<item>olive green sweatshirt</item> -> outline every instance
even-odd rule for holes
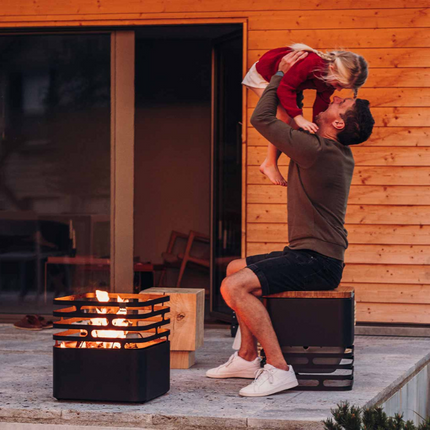
[[[282,77],[275,75],[261,97],[250,121],[257,131],[276,147],[290,158],[287,184],[289,248],[294,249],[310,249],[330,257],[344,261],[344,250],[348,247],[347,234],[344,225],[347,203],[354,166],[354,161],[351,149],[334,140],[300,131],[295,130],[282,121],[275,118],[278,104],[277,89]]]

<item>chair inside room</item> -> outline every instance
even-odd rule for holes
[[[172,231],[166,252],[162,253],[164,267],[161,273],[159,280],[158,285],[162,286],[168,268],[176,268],[180,270],[177,278],[176,287],[180,287],[183,279],[186,268],[193,266],[206,269],[210,269],[210,239],[208,235],[194,231],[190,231],[188,235],[177,231]]]
[[[37,219],[0,219],[0,272],[7,269],[6,265],[18,265],[19,270],[15,270],[19,277],[19,296],[22,300],[31,289],[35,289],[38,297],[42,290],[42,267],[49,256],[57,256],[70,255],[72,244],[70,237],[69,226],[66,224],[56,222]],[[4,287],[0,281],[0,290]],[[28,268],[30,273],[26,274]]]

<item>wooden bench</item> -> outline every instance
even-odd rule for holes
[[[292,291],[266,296],[263,299],[270,316],[283,353],[287,363],[292,364],[299,380],[299,389],[314,390],[351,390],[353,382],[355,306],[354,287],[341,286],[331,291]]]

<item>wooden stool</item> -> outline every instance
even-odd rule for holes
[[[195,364],[195,351],[203,345],[204,333],[204,313],[205,289],[154,287],[142,291],[142,294],[165,294],[170,296],[170,322],[169,326],[170,332],[170,367],[174,369],[184,369],[189,368]]]
[[[283,354],[288,364],[292,364],[300,384],[298,389],[311,390],[351,390],[353,385],[355,304],[353,287],[342,287],[329,291],[290,291],[264,297],[264,302],[269,314]]]

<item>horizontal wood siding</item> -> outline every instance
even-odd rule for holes
[[[285,0],[217,0],[211,1],[189,0],[136,0],[125,2],[121,0],[19,0],[3,0],[0,12],[0,28],[14,28],[154,25],[159,24],[247,22],[247,67],[251,66],[266,50],[295,42],[303,42],[320,49],[344,48],[353,50],[368,59],[370,76],[359,96],[370,100],[377,125],[369,141],[353,149],[356,164],[345,223],[349,233],[350,248],[347,252],[343,284],[355,286],[357,301],[357,321],[369,322],[408,323],[430,323],[430,70],[430,9],[428,0],[366,0],[358,3],[354,0]],[[259,172],[258,166],[264,160],[267,143],[249,124],[249,118],[257,102],[256,96],[249,92],[245,109],[247,114],[246,145],[244,156],[244,180],[246,251],[248,255],[279,250],[288,243],[287,224],[286,189],[274,186]],[[305,116],[310,119],[313,92],[305,92]],[[288,171],[288,158],[283,155],[280,159],[281,171],[285,176]]]
[[[360,10],[345,9],[334,11],[307,11],[274,13],[275,17],[250,18],[250,27],[248,67],[269,49],[293,42],[303,42],[320,49],[341,48],[351,49],[365,57],[369,63],[369,79],[358,96],[370,100],[376,125],[373,135],[366,144],[353,148],[356,165],[350,193],[346,221],[350,244],[345,259],[346,265],[342,283],[356,287],[357,307],[357,322],[430,323],[430,265],[430,78],[430,34],[429,9],[405,5],[393,5],[391,10],[384,10],[385,1],[378,4],[378,9],[370,10],[359,4]],[[248,106],[247,235],[247,251],[249,255],[279,250],[288,243],[287,224],[286,188],[273,186],[259,171],[258,167],[266,156],[267,142],[249,125],[249,119],[258,100],[255,94],[249,92]],[[314,95],[305,91],[305,117],[312,118],[311,108]],[[279,161],[283,175],[288,175],[289,158],[283,155]]]

